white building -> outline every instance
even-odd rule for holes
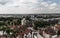
[[[0,31],[0,35],[6,35],[7,34],[6,31]]]
[[[3,31],[0,31],[0,35],[3,35]]]
[[[50,35],[46,33],[43,31],[43,37],[46,38],[50,38]]]
[[[57,36],[58,35],[54,35],[53,37],[52,35],[52,38],[56,38]]]
[[[40,38],[44,38],[38,33],[37,32],[37,37]]]
[[[32,32],[32,38],[44,38],[39,34],[38,30],[37,32]]]
[[[21,25],[26,25],[26,19],[24,17],[21,21]]]

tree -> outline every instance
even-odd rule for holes
[[[4,22],[0,22],[0,26],[2,26],[6,24]]]
[[[46,21],[35,21],[34,24],[34,28],[37,29],[39,28],[43,28],[49,25],[50,27],[50,23]]]
[[[36,29],[37,31],[38,27],[40,27],[38,28],[44,27],[43,22],[39,21],[35,21],[34,24],[34,29]]]
[[[59,37],[60,34],[60,30],[58,30],[57,34]]]
[[[17,23],[18,25],[21,24],[21,19],[17,20]]]
[[[13,30],[9,28],[7,28],[5,29],[7,34],[9,35],[15,35],[16,31]],[[11,34],[11,33],[12,33],[13,34]]]
[[[31,21],[30,16],[26,16],[26,20],[27,20]]]

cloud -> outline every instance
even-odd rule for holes
[[[39,13],[37,14],[46,13],[60,13],[60,10],[59,12],[60,8],[60,3],[59,5],[55,2],[50,1],[38,0],[0,0],[0,14],[35,14]]]
[[[49,5],[49,9],[53,9],[56,8],[57,4],[55,3],[53,3]]]
[[[0,0],[0,4],[3,5],[4,5],[10,1],[8,0]]]
[[[46,2],[41,2],[41,6],[48,7],[48,3]]]

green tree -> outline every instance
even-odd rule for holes
[[[59,37],[60,34],[60,30],[58,30],[57,34]]]
[[[6,24],[4,22],[0,22],[0,26],[2,26]]]
[[[35,21],[34,24],[34,29],[43,28],[49,25],[50,27],[50,24],[46,21]]]

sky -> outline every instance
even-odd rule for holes
[[[60,0],[0,0],[0,14],[42,14],[45,13],[43,14],[48,13],[60,13]]]

